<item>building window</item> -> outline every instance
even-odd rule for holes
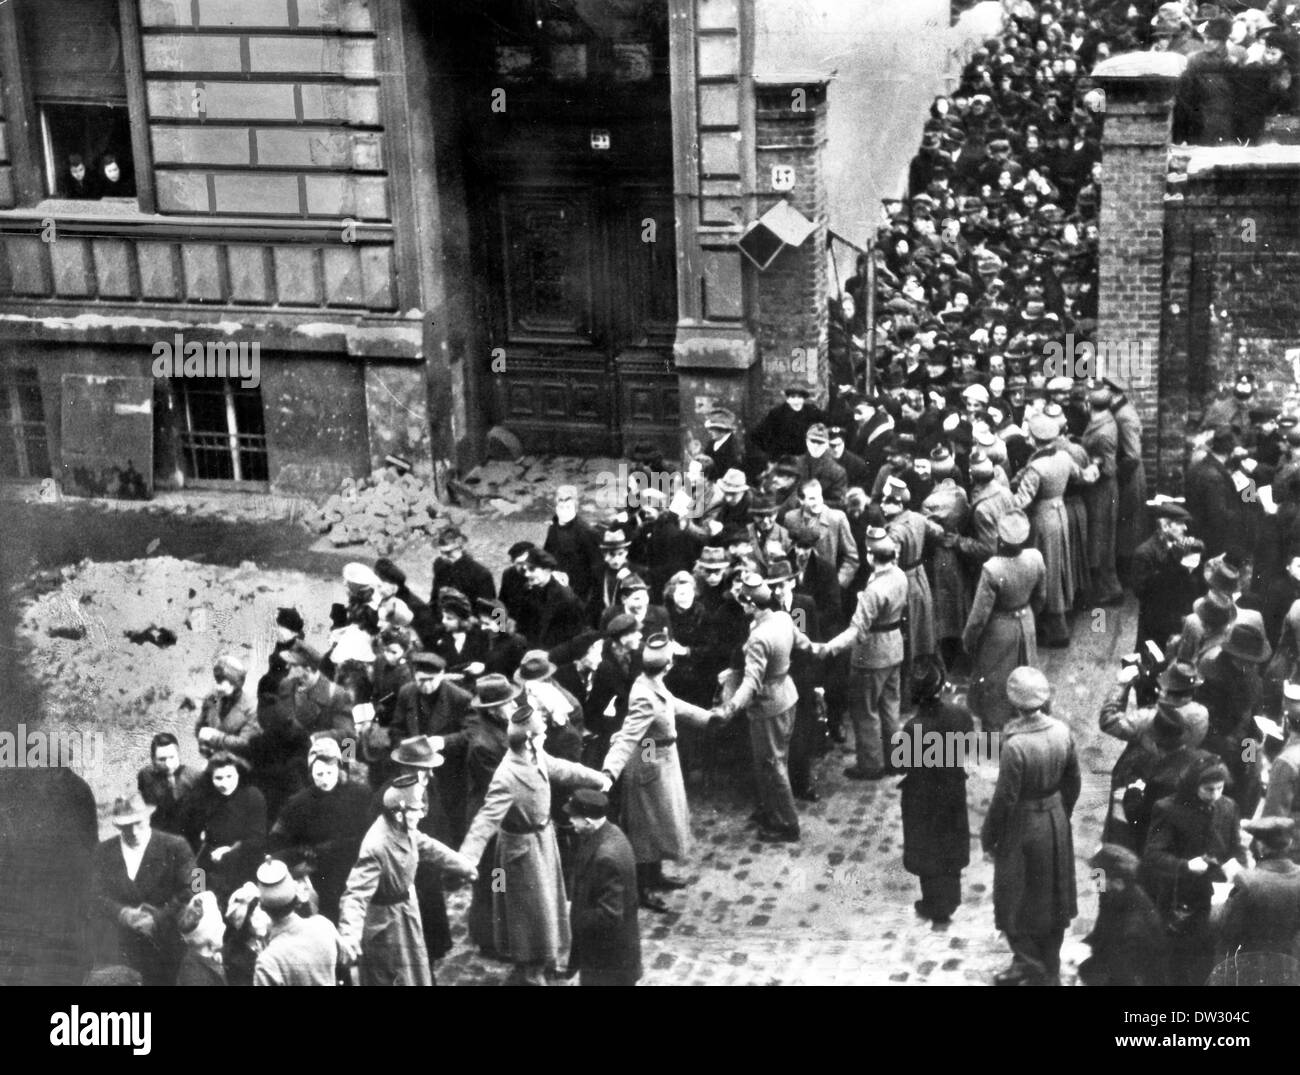
[[[139,82],[138,63],[133,62],[139,47],[138,32],[133,23],[124,34],[122,13],[129,8],[119,0],[9,0],[17,4],[18,43],[26,80],[31,168],[28,190],[41,190],[42,196],[90,200],[137,197],[135,147],[131,115],[132,79]]]
[[[0,373],[0,405],[3,409],[3,432],[0,436],[0,477],[11,479],[33,479],[51,476],[41,391],[36,371],[31,369],[19,369]]]
[[[267,449],[260,389],[241,387],[239,380],[220,378],[173,380],[182,422],[181,445],[187,477],[196,481],[243,482],[264,483],[268,481]]]

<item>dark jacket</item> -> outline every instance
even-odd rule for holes
[[[679,517],[671,513],[665,513],[651,526],[645,545],[645,558],[648,565],[649,577],[645,580],[649,586],[652,604],[664,600],[663,591],[668,579],[679,571],[691,571],[704,545],[703,539],[686,527]]]
[[[151,820],[151,825],[153,829],[180,835],[182,818],[181,805],[186,795],[194,788],[201,774],[184,765],[179,766],[175,775],[174,786],[169,783],[165,774],[161,773],[151,764],[140,768],[137,777],[137,786],[143,802],[155,808]]]
[[[845,614],[843,592],[840,586],[836,567],[820,559],[814,550],[796,579],[795,592],[809,597],[818,608],[823,628],[829,636],[834,636],[847,622],[848,618]]]
[[[1092,948],[1092,954],[1079,965],[1079,977],[1087,986],[1161,986],[1166,981],[1167,941],[1163,924],[1152,900],[1135,881],[1130,881],[1123,890],[1105,890],[1100,894],[1098,918],[1092,931],[1085,940]]]
[[[1227,467],[1210,453],[1188,469],[1185,481],[1186,508],[1193,515],[1193,530],[1205,544],[1205,555],[1207,559],[1217,555],[1229,547],[1243,545],[1246,521],[1243,502],[1238,494]]]
[[[583,607],[570,588],[551,578],[543,587],[529,589],[524,595],[522,612],[517,621],[518,629],[531,647],[549,649],[581,632],[585,620]]]
[[[304,861],[312,863],[311,879],[319,897],[320,912],[337,925],[339,900],[346,886],[348,874],[356,860],[362,839],[373,820],[372,797],[368,788],[342,780],[332,791],[327,793],[312,785],[298,792],[288,800],[271,830],[268,843],[269,850],[292,864]]]
[[[102,841],[96,849],[92,885],[92,905],[96,922],[95,950],[97,963],[128,965],[141,972],[145,985],[170,985],[180,956],[176,917],[192,895],[195,863],[190,846],[180,836],[152,830],[134,881],[128,878],[119,836]],[[121,911],[146,905],[155,910],[156,929],[153,942],[120,924]]]
[[[580,517],[576,517],[568,523],[562,525],[553,517],[547,532],[543,548],[554,556],[558,563],[558,569],[566,573],[570,588],[584,605],[589,602],[603,567],[600,549],[600,540],[594,529]]]
[[[1201,592],[1200,572],[1187,570],[1181,563],[1181,551],[1168,546],[1158,534],[1153,534],[1139,545],[1133,555],[1131,566],[1131,585],[1138,602],[1138,632],[1136,645],[1140,647],[1150,639],[1163,649],[1171,636],[1179,632],[1184,618]]]
[[[207,779],[199,783],[183,805],[182,831],[195,853],[196,867],[207,872],[207,885],[223,900],[242,883],[252,879],[264,849],[267,831],[267,814],[266,803],[261,791],[243,779],[229,796],[221,796]],[[213,861],[211,853],[221,847],[231,847],[230,851],[218,862]]]
[[[1245,861],[1238,837],[1240,815],[1236,804],[1225,795],[1212,804],[1199,801],[1196,780],[1203,767],[1194,765],[1186,774],[1178,792],[1156,803],[1142,861],[1141,881],[1162,914],[1167,917],[1176,905],[1189,907],[1197,917],[1208,919],[1213,883],[1225,880],[1221,869],[1213,866],[1206,874],[1194,875],[1187,867],[1188,860],[1205,856],[1221,864],[1231,858]]]
[[[439,594],[444,588],[453,588],[468,596],[472,606],[477,598],[491,599],[496,597],[496,588],[490,571],[471,556],[468,552],[464,552],[455,562],[439,558],[434,561],[433,580],[429,604],[436,608]]]
[[[1220,930],[1222,944],[1228,955],[1244,952],[1273,952],[1294,957],[1296,940],[1300,935],[1300,866],[1284,856],[1262,859],[1254,869],[1244,871],[1237,876],[1225,908]]]
[[[196,987],[204,987],[227,986],[227,981],[224,966],[212,960],[201,957],[192,949],[187,948],[182,958],[175,983],[177,986]]]
[[[904,838],[903,868],[920,877],[958,873],[969,864],[970,831],[966,797],[966,771],[953,736],[967,736],[975,730],[970,711],[954,702],[936,698],[923,702],[888,747],[891,763],[906,774],[901,782],[901,802]],[[927,739],[939,747],[937,754],[926,754]],[[959,742],[974,744],[973,737]]]
[[[640,979],[642,972],[635,859],[626,835],[614,823],[607,821],[600,829],[581,838],[577,846],[570,917],[572,938],[569,961],[569,971],[617,976],[629,985]]]
[[[770,410],[752,432],[750,439],[751,446],[766,459],[774,461],[785,456],[797,457],[805,451],[805,439],[808,428],[814,424],[826,422],[826,415],[818,408],[807,402],[797,413],[786,403],[782,403]]]

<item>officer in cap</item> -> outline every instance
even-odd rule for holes
[[[1229,955],[1252,952],[1293,956],[1295,938],[1300,932],[1300,866],[1290,858],[1297,826],[1293,817],[1265,816],[1243,822],[1240,827],[1254,837],[1255,868],[1236,873],[1221,920],[1220,935],[1221,945]]]
[[[1077,913],[1073,847],[1070,816],[1081,789],[1080,768],[1069,727],[1046,713],[1052,692],[1044,674],[1030,665],[1013,669],[1006,682],[1007,696],[1017,716],[1003,730],[997,783],[980,836],[984,852],[993,858],[995,926],[1006,934],[1013,956],[1012,965],[994,978],[997,985],[1052,984],[1059,981],[1060,951],[1066,928]]]
[[[253,982],[254,986],[333,986],[337,984],[336,969],[341,953],[339,936],[333,922],[321,914],[301,915],[298,908],[304,903],[301,887],[283,860],[268,857],[256,872],[256,882],[261,906],[271,920],[265,946],[256,959]]]

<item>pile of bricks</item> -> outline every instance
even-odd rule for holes
[[[360,544],[388,553],[417,534],[432,535],[438,527],[452,520],[438,518],[446,513],[436,496],[432,486],[413,474],[390,466],[377,469],[362,479],[344,478],[337,494],[332,495],[319,509],[309,514],[306,521],[310,529],[327,537],[331,544],[338,547]]]

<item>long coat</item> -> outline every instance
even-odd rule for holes
[[[643,673],[635,680],[629,695],[627,714],[620,730],[613,735],[603,768],[616,779],[624,775],[622,803],[624,823],[639,864],[686,858],[690,847],[690,819],[677,745],[677,716],[703,723],[708,720],[708,711],[674,697],[660,678]]]
[[[1116,551],[1119,558],[1130,558],[1146,533],[1144,516],[1147,485],[1144,464],[1142,459],[1141,420],[1132,404],[1122,397],[1112,408],[1117,427],[1118,442],[1117,465],[1118,491],[1118,505],[1116,535]]]
[[[957,546],[969,567],[971,579],[977,578],[983,563],[997,552],[997,522],[1005,513],[1014,509],[1014,495],[1008,487],[995,479],[972,488],[969,501],[970,510],[966,531],[959,537]]]
[[[289,799],[272,828],[268,842],[270,849],[300,860],[309,853],[313,862],[311,879],[319,897],[320,913],[337,924],[340,899],[363,838],[372,821],[371,794],[366,787],[342,779],[330,792],[324,792],[314,785],[304,788]]]
[[[1040,712],[1009,722],[1003,733],[998,780],[981,833],[982,848],[995,856],[994,905],[996,928],[1010,934],[1044,934],[1066,927],[1077,913],[1074,859],[1070,817],[1081,787],[1080,771],[1071,733],[1065,724]]]
[[[1019,487],[1014,498],[1015,506],[1027,511],[1031,520],[1033,545],[1042,555],[1046,571],[1044,611],[1049,614],[1063,614],[1072,608],[1075,594],[1074,569],[1068,541],[1068,524],[1063,497],[1070,479],[1079,468],[1063,449],[1054,444],[1034,453],[1019,477]]]
[[[1068,541],[1070,553],[1071,574],[1075,594],[1087,593],[1090,586],[1089,561],[1089,539],[1090,511],[1087,495],[1089,490],[1084,487],[1076,475],[1072,475],[1062,502],[1066,510]],[[1090,459],[1083,447],[1067,438],[1062,438],[1059,445],[1077,467],[1086,467]]]
[[[361,945],[360,977],[363,985],[433,985],[433,980],[415,890],[415,877],[420,861],[466,873],[473,864],[446,846],[418,831],[412,834],[383,816],[375,820],[363,838],[357,862],[350,872],[340,907],[340,935]]]
[[[1204,555],[1207,559],[1216,556],[1230,546],[1241,546],[1244,542],[1246,515],[1243,502],[1238,494],[1231,475],[1225,465],[1212,455],[1208,454],[1188,469],[1184,484],[1187,509],[1193,517],[1193,532],[1202,539],[1205,545]]]
[[[596,831],[580,838],[576,850],[570,918],[572,942],[569,958],[569,970],[617,976],[628,985],[642,976],[641,949],[638,916],[638,891],[633,850],[625,834],[613,822],[607,822]]]
[[[1264,859],[1253,869],[1238,874],[1228,900],[1220,929],[1223,946],[1230,955],[1238,952],[1277,952],[1292,957],[1296,940],[1300,933],[1300,866],[1285,857]]]
[[[969,703],[986,730],[1000,728],[1015,715],[1006,695],[1006,679],[1014,668],[1037,663],[1035,611],[1043,603],[1046,573],[1043,557],[1038,550],[1025,548],[1014,557],[994,556],[987,561],[982,569],[973,604],[963,632],[963,645],[973,660]]]
[[[1087,507],[1087,565],[1094,571],[1101,570],[1113,573],[1116,555],[1116,532],[1119,489],[1117,469],[1118,431],[1113,415],[1108,410],[1094,411],[1090,421],[1082,436],[1082,446],[1092,458],[1099,460],[1099,479],[1086,489],[1084,496]],[[1099,598],[1111,595],[1099,594]]]
[[[497,951],[516,964],[546,964],[557,966],[571,944],[565,886],[556,834],[551,821],[551,781],[568,786],[599,788],[604,784],[603,774],[578,764],[550,757],[541,749],[534,764],[526,748],[509,750],[496,770],[482,806],[471,825],[460,852],[473,863],[480,862],[489,839],[498,836],[494,869],[502,870],[500,886],[493,887]]]
[[[961,637],[968,616],[971,600],[971,588],[957,548],[935,545],[931,559],[936,634],[940,639]],[[953,481],[946,479],[938,485],[922,505],[921,512],[946,534],[959,534],[965,527],[969,513],[968,499],[965,490]]]
[[[915,716],[904,726],[891,754],[895,765],[907,772],[900,784],[904,843],[903,868],[920,877],[959,873],[969,862],[970,831],[966,797],[966,772],[960,756],[944,747],[938,764],[931,764],[924,751],[926,737],[942,736],[944,744],[951,742],[950,735],[967,735],[975,730],[970,713],[962,706],[940,699],[933,699],[919,705]]]
[[[1200,593],[1200,575],[1182,566],[1180,553],[1170,546],[1157,534],[1152,534],[1133,551],[1130,572],[1131,585],[1138,602],[1138,624],[1135,648],[1139,648],[1148,640],[1154,641],[1162,650],[1166,648],[1169,638],[1180,630],[1185,614]]]
[[[905,510],[887,525],[886,531],[898,546],[897,564],[907,577],[908,585],[907,612],[908,656],[912,659],[933,654],[937,648],[933,596],[923,562],[927,529],[924,517],[918,512]]]

